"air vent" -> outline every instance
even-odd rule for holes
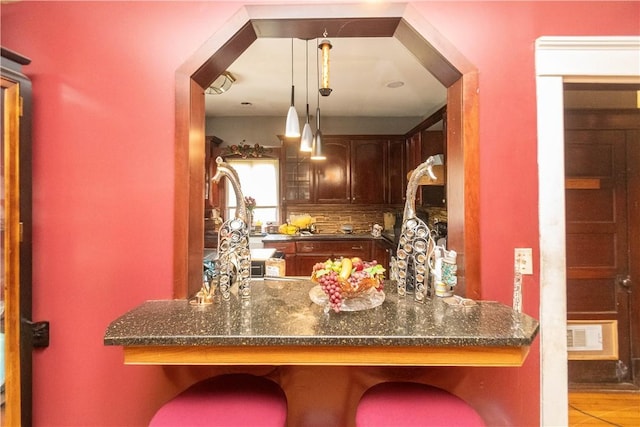
[[[594,325],[585,324],[581,325],[567,325],[567,345],[568,351],[601,351],[603,348],[602,325]]]
[[[617,320],[569,320],[567,326],[567,347],[569,360],[618,360]]]

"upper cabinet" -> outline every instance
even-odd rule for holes
[[[405,139],[395,139],[389,141],[388,146],[387,165],[387,186],[385,195],[386,199],[389,204],[404,204],[406,199],[406,190],[407,184],[406,175],[407,165],[406,154],[407,151]]]
[[[365,204],[381,204],[386,202],[385,194],[385,190],[387,186],[388,166],[387,158],[388,148],[388,140],[382,139],[368,139],[364,140],[351,140],[351,199],[352,203]]]
[[[445,154],[445,135],[444,130],[426,130],[421,132],[422,146],[422,155],[423,161],[432,155],[441,154]],[[422,205],[432,207],[446,207],[446,185],[439,184],[437,185],[423,185],[420,193]],[[446,172],[446,167],[442,169],[442,173]],[[446,163],[446,154],[445,161]]]
[[[351,178],[350,173],[352,160],[349,140],[339,137],[324,137],[323,142],[323,151],[327,160],[317,161],[312,161],[314,167],[315,189],[315,195],[314,202],[319,203],[351,203]]]
[[[406,186],[404,181],[405,143],[403,137],[357,136],[325,136],[323,149],[327,160],[319,161],[310,160],[309,154],[300,152],[298,140],[283,139],[283,155],[281,161],[281,189],[283,204],[302,204],[306,203],[323,204],[387,204],[402,203]]]
[[[282,202],[295,204],[312,202],[313,186],[313,171],[309,153],[299,151],[299,141],[291,139],[283,139],[283,148],[281,152],[281,159],[280,164],[281,168],[280,175],[280,182]]]

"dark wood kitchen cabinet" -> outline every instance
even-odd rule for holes
[[[386,204],[404,204],[406,199],[407,178],[406,177],[407,171],[406,166],[406,143],[404,139],[393,139],[388,141],[387,170],[387,179],[385,195]]]
[[[313,171],[310,157],[310,153],[300,152],[299,147],[299,139],[287,139],[281,138],[283,145],[283,149],[281,152],[281,187],[282,201],[295,204],[312,202],[313,186]]]
[[[386,279],[390,277],[390,261],[396,247],[395,243],[383,239],[372,241],[372,249],[371,260],[375,260],[386,269],[385,275]]]
[[[299,152],[299,141],[282,138],[283,146],[281,161],[281,191],[283,204],[342,204],[346,203],[368,205],[381,204],[400,204],[404,202],[406,187],[406,164],[413,164],[407,160],[408,153],[415,155],[414,145],[408,146],[403,136],[389,136],[352,135],[348,136],[324,136],[324,152],[327,160],[319,161],[311,160],[309,154]]]
[[[310,275],[315,264],[320,262],[324,262],[328,259],[359,257],[364,260],[370,259],[371,255],[371,240],[347,240],[343,241],[329,240],[305,240],[296,242],[296,253],[297,275],[301,276]]]
[[[351,140],[351,202],[359,204],[380,204],[385,203],[385,194],[387,171],[388,140],[384,139],[368,139],[364,140]]]
[[[425,130],[421,132],[422,148],[422,161],[426,161],[431,155],[441,154],[445,154],[445,138],[444,130]],[[426,185],[421,187],[420,193],[422,205],[424,206],[439,207],[446,207],[446,185]]]
[[[339,203],[349,203],[351,199],[350,178],[350,156],[349,141],[343,138],[331,137],[325,137],[323,151],[327,160],[315,161],[310,159],[310,153],[299,152],[299,139],[282,139],[283,145],[281,160],[281,188],[282,200],[284,204],[324,203],[328,204]]]
[[[274,248],[278,252],[283,253],[286,265],[285,275],[289,276],[297,276],[297,265],[296,248],[296,244],[293,240],[288,242],[264,242],[264,248]]]
[[[325,137],[323,140],[324,144],[323,151],[327,160],[319,161],[312,161],[315,174],[315,194],[314,201],[317,203],[324,203],[328,204],[337,203],[349,203],[351,200],[351,179],[350,175],[351,169],[351,160],[350,141],[342,137]]]

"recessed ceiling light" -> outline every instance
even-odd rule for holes
[[[248,108],[253,106],[254,105],[250,102],[246,102],[245,100],[245,102],[241,102],[241,106],[244,108]]]
[[[389,88],[398,88],[404,86],[405,83],[402,81],[397,80],[395,81],[388,82],[386,86]]]

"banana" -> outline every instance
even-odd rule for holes
[[[350,258],[344,258],[342,261],[342,267],[339,275],[342,279],[346,280],[350,277],[352,270],[353,266],[352,262]]]

